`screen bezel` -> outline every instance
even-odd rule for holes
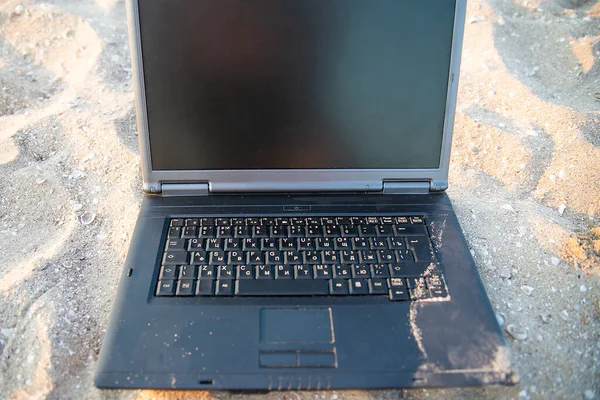
[[[333,189],[355,188],[381,188],[383,181],[425,181],[447,183],[448,176],[461,55],[466,9],[466,0],[456,0],[453,35],[444,121],[439,168],[413,169],[263,169],[239,170],[155,170],[152,166],[146,102],[138,0],[127,0],[127,10],[137,122],[144,191],[151,193],[159,193],[163,183],[208,183],[210,187],[223,191],[251,191],[254,186],[258,190],[279,191],[310,190],[321,190],[329,186]]]

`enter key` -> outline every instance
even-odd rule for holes
[[[415,256],[416,262],[429,262],[434,261],[435,257],[434,251],[432,246],[428,237],[407,237],[407,247],[413,250]]]

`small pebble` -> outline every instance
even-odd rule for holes
[[[590,389],[589,389],[584,392],[585,399],[594,399],[595,396],[593,391]]]
[[[83,207],[83,205],[78,203],[74,204],[73,207],[74,211],[78,211],[82,209]]]
[[[564,170],[560,170],[558,176],[558,177],[562,179],[564,178],[566,174]]]
[[[92,223],[95,219],[95,215],[93,212],[87,211],[81,215],[80,220],[83,225],[88,225]]]
[[[20,15],[24,12],[25,8],[22,4],[20,4],[16,6],[14,11],[16,15]]]
[[[530,295],[531,295],[534,290],[534,288],[530,286],[524,285],[525,286],[521,286],[521,288],[520,288],[523,293],[529,296]]]
[[[586,285],[582,284],[579,288],[581,292],[586,292],[587,290],[587,289]]]
[[[510,211],[515,211],[515,209],[509,204],[505,204],[501,206],[502,209]]]
[[[496,317],[499,325],[502,327],[506,324],[507,318],[506,314],[502,313],[496,313]]]
[[[39,178],[36,180],[36,184],[40,185],[46,182],[46,179],[44,178]]]
[[[543,323],[548,323],[548,317],[546,315],[540,314],[540,319],[541,319]]]
[[[564,311],[561,311],[560,315],[563,320],[566,321],[569,319],[569,315],[567,311],[566,310],[562,310]]]
[[[514,339],[519,340],[523,340],[527,339],[527,332],[523,329],[513,324],[509,324],[506,328],[507,331]]]
[[[4,328],[0,330],[0,334],[8,338],[9,337],[12,335],[13,329],[9,328]]]
[[[565,204],[561,204],[558,208],[558,212],[560,215],[564,215],[563,214],[566,209],[567,208]]]
[[[527,130],[526,133],[526,135],[534,137],[537,137],[538,136],[538,132],[534,130]]]
[[[554,266],[558,266],[560,264],[561,260],[559,258],[555,257],[551,257],[551,262]]]

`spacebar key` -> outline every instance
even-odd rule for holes
[[[329,285],[327,280],[237,280],[235,287],[235,294],[239,296],[300,296],[323,295],[329,295]]]

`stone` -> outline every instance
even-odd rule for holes
[[[529,296],[530,295],[531,295],[534,290],[534,288],[530,286],[524,285],[525,286],[521,286],[521,288],[520,288],[523,293]]]
[[[507,331],[514,339],[519,340],[526,340],[528,335],[527,336],[527,332],[523,329],[513,324],[509,324],[506,328]]]

